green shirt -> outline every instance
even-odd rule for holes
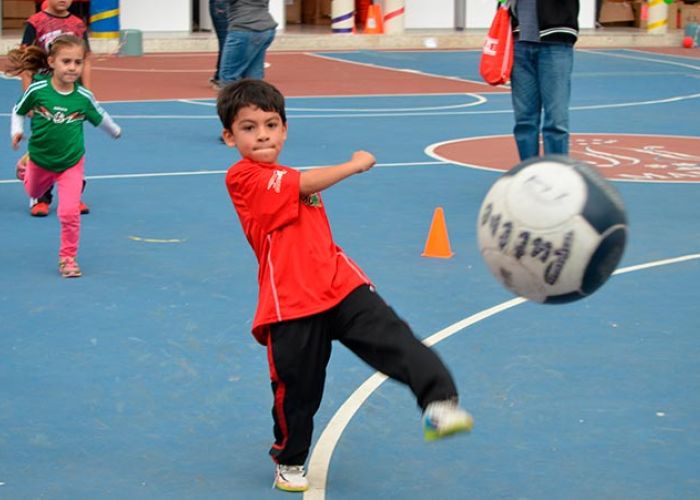
[[[13,110],[18,115],[25,115],[32,111],[31,127],[32,132],[28,145],[29,156],[34,163],[49,171],[62,172],[76,164],[85,153],[83,123],[86,119],[95,126],[99,126],[103,120],[105,112],[99,105],[90,91],[76,83],[72,92],[64,94],[54,90],[50,79],[37,79],[29,86]]]

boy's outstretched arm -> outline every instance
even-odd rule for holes
[[[344,163],[338,165],[318,168],[302,172],[300,178],[300,195],[307,196],[317,192],[322,191],[331,186],[354,174],[364,172],[373,167],[376,161],[375,157],[371,153],[364,151],[355,151],[350,160]]]

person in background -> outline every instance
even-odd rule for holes
[[[229,0],[209,0],[209,10],[215,33],[217,37],[218,49],[216,67],[213,77],[209,80],[211,85],[216,89],[220,88],[221,77],[220,70],[223,49],[228,31],[228,8]]]
[[[272,17],[269,11],[269,0],[228,0],[228,30],[221,59],[220,75],[223,84],[237,81],[243,78],[264,79],[264,62],[266,51],[273,41],[277,24]]]
[[[44,0],[41,4],[42,10],[29,17],[26,22],[20,48],[24,49],[34,45],[39,47],[48,53],[50,45],[57,36],[64,34],[74,35],[84,40],[87,50],[81,78],[82,85],[87,88],[91,88],[91,66],[89,58],[90,50],[87,27],[81,19],[70,12],[73,0]],[[44,217],[48,215],[53,198],[52,185],[38,198],[30,198],[30,215],[37,217]],[[23,92],[27,89],[31,82],[34,75],[26,71],[19,75],[21,79]],[[88,214],[90,209],[81,199],[80,204],[80,214]],[[27,155],[23,155],[17,163],[26,164]]]
[[[61,226],[59,254],[59,271],[63,277],[72,278],[82,276],[77,257],[80,235],[80,196],[84,175],[84,156],[85,152],[83,124],[86,120],[104,130],[115,138],[121,137],[121,129],[99,105],[90,91],[79,84],[87,50],[83,39],[72,35],[61,35],[52,41],[48,54],[38,47],[33,46],[23,49],[15,49],[8,54],[11,72],[16,74],[24,70],[36,74],[42,69],[48,69],[49,73],[46,77],[39,77],[29,86],[12,111],[11,138],[13,148],[17,150],[24,135],[24,117],[31,113],[31,134],[28,147],[29,157],[25,165],[17,165],[16,175],[23,183],[28,196],[37,196],[54,184],[58,185],[59,200],[57,214]]]
[[[515,40],[511,84],[512,103],[515,117],[514,135],[519,155],[521,160],[540,155],[540,132],[542,136],[544,154],[569,154],[569,109],[574,52],[573,48],[578,36],[579,0],[517,0],[510,5]]]

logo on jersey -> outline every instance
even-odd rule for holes
[[[318,208],[322,207],[322,203],[321,198],[319,193],[313,193],[301,199],[302,203],[308,206]]]
[[[57,109],[55,113],[53,113],[44,106],[40,106],[34,109],[34,112],[38,114],[47,120],[57,124],[68,124],[82,121],[86,118],[84,114],[77,112],[70,113],[66,115],[63,108]]]
[[[286,171],[280,170],[275,170],[270,178],[268,182],[267,189],[269,190],[273,190],[277,193],[280,193],[281,189],[282,182],[282,178],[286,173]]]

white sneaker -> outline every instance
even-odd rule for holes
[[[308,490],[309,485],[303,465],[287,465],[277,464],[276,469],[274,487],[284,491],[295,492],[302,492]]]
[[[465,432],[470,432],[473,426],[473,418],[468,412],[459,407],[456,401],[452,400],[445,400],[429,403],[423,414],[423,423],[424,437],[426,441],[433,441],[456,433]]]

